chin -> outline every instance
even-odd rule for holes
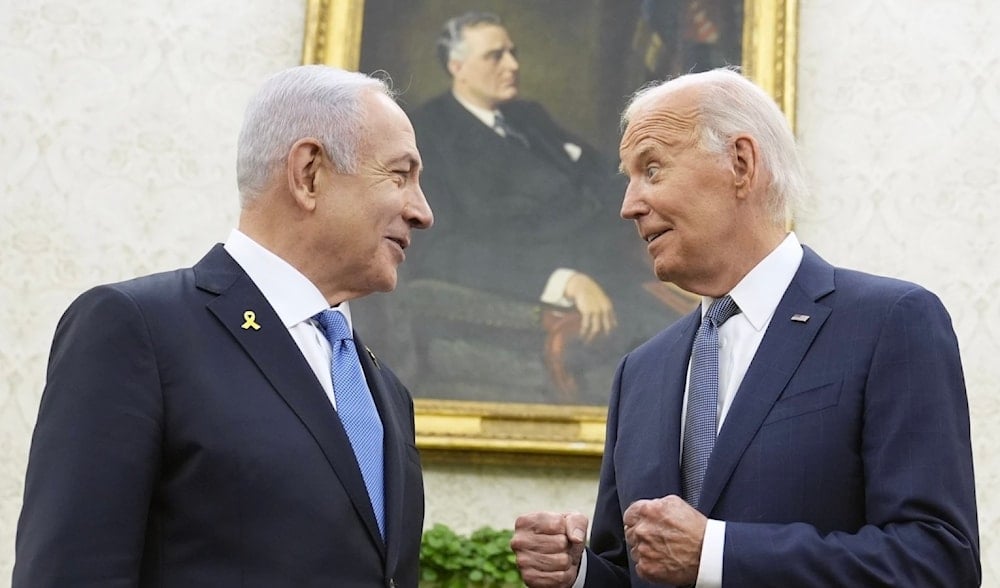
[[[510,88],[501,93],[501,103],[505,103],[513,100],[517,98],[519,94],[518,88]]]
[[[391,275],[385,276],[380,276],[375,285],[375,291],[382,292],[390,292],[396,289],[398,280],[396,272],[394,270]]]

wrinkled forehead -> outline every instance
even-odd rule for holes
[[[667,146],[689,146],[697,143],[698,127],[700,116],[696,90],[691,87],[664,92],[655,92],[642,96],[630,106],[628,123],[623,134],[620,151],[623,160],[630,153],[640,146],[655,144]]]
[[[386,94],[379,92],[371,92],[365,96],[365,114],[362,125],[364,142],[369,145],[379,140],[392,139],[415,144],[415,134],[410,120],[398,103]]]

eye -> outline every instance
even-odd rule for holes
[[[398,185],[404,185],[409,178],[411,174],[411,170],[407,169],[393,169],[392,172],[394,180]]]
[[[644,172],[646,179],[651,179],[659,172],[660,168],[658,165],[647,165]]]

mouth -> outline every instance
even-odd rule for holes
[[[670,231],[670,229],[665,229],[665,230],[653,232],[646,234],[642,236],[644,240],[647,244],[650,244],[658,238],[663,235]]]
[[[387,236],[386,239],[395,244],[402,252],[406,250],[409,246],[409,239],[405,237]]]

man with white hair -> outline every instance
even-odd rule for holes
[[[957,342],[948,313],[936,296],[916,284],[830,266],[788,231],[792,209],[806,190],[791,131],[775,103],[760,89],[735,71],[724,69],[684,76],[638,92],[625,111],[621,163],[629,180],[620,215],[634,222],[658,276],[702,296],[702,306],[624,357],[613,384],[600,484],[589,549],[584,549],[588,520],[579,513],[532,513],[518,518],[512,545],[526,583],[531,587],[692,585],[708,587],[978,586],[981,570],[967,398]]]
[[[29,459],[23,508],[18,526],[13,586],[19,588],[92,586],[221,587],[416,586],[424,501],[420,461],[414,445],[413,407],[409,392],[352,331],[349,300],[394,287],[414,229],[430,228],[434,218],[418,182],[422,164],[410,122],[382,80],[323,66],[300,66],[268,78],[248,106],[238,145],[237,171],[241,205],[239,228],[192,267],[94,288],[75,300],[58,323]]]

